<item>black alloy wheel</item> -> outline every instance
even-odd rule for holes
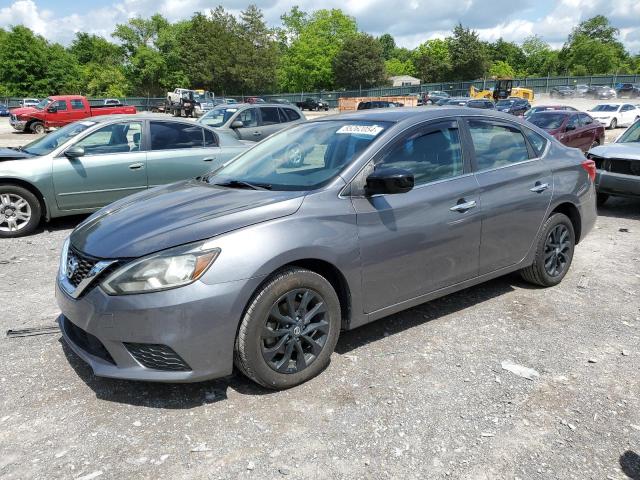
[[[305,369],[315,361],[327,342],[329,330],[329,323],[326,318],[327,312],[324,299],[319,293],[306,288],[289,291],[278,299],[272,307],[263,329],[260,342],[262,355],[266,363],[277,372],[290,374],[300,372]]]
[[[545,270],[550,276],[555,277],[562,275],[570,262],[568,255],[571,249],[570,234],[568,228],[563,224],[558,224],[550,231],[545,242],[544,259]]]

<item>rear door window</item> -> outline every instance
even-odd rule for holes
[[[204,142],[203,129],[199,125],[174,122],[158,122],[154,121],[150,123],[151,143],[151,150],[158,150],[185,149],[192,148],[202,148]]]
[[[475,157],[478,170],[486,170],[506,166],[528,160],[529,158],[529,153],[525,139],[523,134],[519,128],[513,125],[483,120],[469,120],[468,124],[475,152]]]
[[[276,107],[260,107],[261,116],[262,120],[262,125],[272,125],[277,124],[281,122],[278,110],[280,110]]]
[[[84,104],[82,100],[78,99],[73,99],[69,102],[71,102],[71,109],[74,110],[84,110]]]

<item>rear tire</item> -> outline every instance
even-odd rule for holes
[[[326,368],[338,339],[341,322],[341,310],[337,294],[329,282],[317,273],[299,268],[288,268],[277,273],[262,286],[250,302],[239,327],[235,347],[235,364],[244,375],[264,387],[276,390],[290,388],[310,380]]]
[[[609,198],[609,194],[603,193],[597,193],[597,196],[596,203],[598,207],[602,207],[606,203]]]
[[[570,268],[573,256],[575,244],[575,235],[573,226],[570,220],[565,214],[555,213],[550,216],[544,224],[537,240],[534,260],[532,265],[521,270],[521,275],[526,282],[545,287],[551,287],[560,283]]]
[[[38,198],[30,191],[20,186],[9,184],[0,184],[0,238],[14,238],[24,236],[33,232],[37,227],[41,220],[42,208]]]

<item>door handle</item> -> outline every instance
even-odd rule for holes
[[[472,208],[475,208],[477,205],[475,200],[473,200],[466,202],[462,199],[463,200],[459,200],[463,203],[459,203],[450,208],[451,211],[455,211],[463,213]]]
[[[135,163],[130,165],[127,167],[131,170],[138,170],[142,168],[143,168],[144,164],[142,163]]]
[[[258,131],[254,131],[253,134],[255,136],[259,136],[262,134]]]
[[[549,184],[547,183],[541,184],[540,182],[536,182],[535,186],[529,190],[532,192],[537,193],[541,193],[548,189],[549,188]]]
[[[211,162],[215,160],[215,157],[208,157],[203,159],[204,162]]]

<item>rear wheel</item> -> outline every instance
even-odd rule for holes
[[[277,273],[260,289],[251,302],[242,320],[236,340],[235,365],[248,377],[262,386],[273,389],[286,389],[303,383],[319,374],[328,364],[338,338],[341,321],[340,305],[336,292],[326,279],[314,272],[298,268],[290,268]]]
[[[33,232],[40,222],[42,208],[39,201],[33,193],[26,189],[17,185],[3,184],[0,187],[0,238],[12,238],[27,235]]]
[[[596,202],[598,207],[600,207],[604,205],[607,201],[609,198],[609,194],[601,193],[597,193],[597,198]]]
[[[559,213],[554,213],[544,224],[536,243],[536,250],[533,264],[521,271],[522,277],[528,282],[545,287],[555,286],[560,283],[568,271],[572,261],[575,243],[575,235],[573,226],[570,220],[566,215]]]

